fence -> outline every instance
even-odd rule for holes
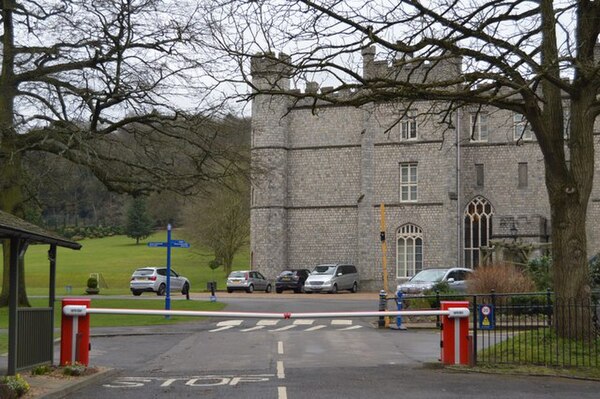
[[[404,306],[410,309],[426,307],[437,308],[440,301],[457,299],[469,301],[471,313],[470,327],[473,341],[473,361],[486,364],[527,364],[560,367],[600,367],[600,294],[595,293],[591,302],[566,301],[555,299],[553,292],[501,294],[496,293],[471,295],[443,295],[438,293],[427,296],[402,296]],[[426,322],[440,324],[439,319],[417,320],[408,318],[407,323],[412,324]],[[566,339],[562,336],[576,337],[576,339]]]

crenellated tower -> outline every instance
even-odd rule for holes
[[[269,276],[275,276],[287,263],[287,254],[288,238],[286,205],[287,199],[288,121],[285,117],[290,105],[288,97],[278,95],[258,94],[253,98],[252,113],[251,156],[252,156],[253,182],[251,200],[251,243],[252,269],[259,269]],[[251,64],[252,83],[254,91],[286,91],[290,89],[289,68],[290,57],[282,53],[278,57],[273,53],[255,55]]]

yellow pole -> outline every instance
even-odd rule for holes
[[[383,289],[387,294],[389,289],[388,288],[387,259],[387,249],[385,233],[386,232],[385,223],[385,208],[384,203],[380,203],[380,237],[382,249],[382,257],[383,279]],[[385,317],[385,328],[389,327],[389,317]]]

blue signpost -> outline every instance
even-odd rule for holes
[[[147,245],[150,247],[167,247],[167,258],[166,262],[167,270],[167,279],[165,299],[165,310],[171,310],[170,301],[170,288],[171,266],[171,248],[190,248],[190,244],[183,240],[171,240],[172,228],[171,224],[168,224],[167,229],[167,242],[149,242]],[[164,317],[169,318],[169,315]]]

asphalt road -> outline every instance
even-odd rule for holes
[[[215,319],[195,321],[181,325],[92,330],[91,365],[114,367],[118,372],[105,380],[72,394],[66,398],[232,398],[363,398],[388,397],[434,398],[598,398],[599,382],[547,377],[509,376],[458,372],[431,366],[438,364],[439,346],[439,331],[411,329],[407,331],[380,330],[374,327],[376,319],[315,320],[295,320],[263,321],[255,319],[231,320]],[[218,299],[229,304],[226,310],[241,311],[278,312],[372,310],[378,306],[372,297],[345,295],[222,295]]]

